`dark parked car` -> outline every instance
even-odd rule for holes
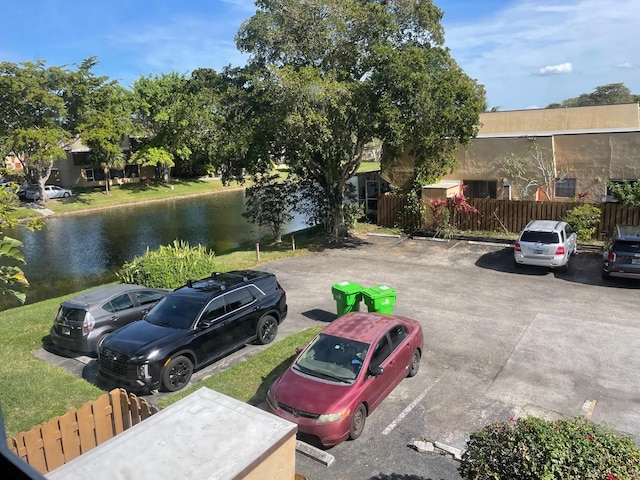
[[[209,277],[196,281],[191,281],[170,293],[141,321],[129,325],[106,338],[99,348],[99,371],[101,376],[119,385],[146,390],[162,389],[168,391],[177,391],[188,383],[194,370],[214,361],[255,340],[262,345],[273,341],[277,333],[279,323],[283,321],[287,314],[286,294],[273,274],[252,270],[213,274]]]
[[[636,225],[616,225],[613,233],[608,239],[603,257],[602,276],[604,278],[615,277],[640,279],[640,226]]]
[[[140,320],[152,307],[170,291],[165,289],[153,289],[138,285],[120,284],[101,287],[79,295],[69,300],[62,302],[55,316],[53,326],[50,331],[50,338],[56,347],[66,350],[88,354],[96,354],[99,343],[108,334],[134,321]]]
[[[338,318],[326,327],[301,351],[296,359],[283,375],[272,384],[267,395],[266,407],[268,411],[297,424],[299,432],[317,437],[324,446],[336,445],[348,438],[357,439],[364,429],[366,418],[403,379],[417,374],[423,349],[423,335],[420,323],[405,317],[387,314],[354,312]]]

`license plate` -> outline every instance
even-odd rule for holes
[[[67,327],[62,327],[62,334],[65,335],[70,335],[70,329]]]
[[[534,248],[533,253],[537,255],[541,255],[543,254],[543,250],[541,249],[535,249]]]
[[[632,264],[636,265],[640,265],[640,259],[636,258],[633,258],[631,261]]]

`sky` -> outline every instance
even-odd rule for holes
[[[486,88],[488,107],[503,110],[538,108],[592,91],[598,86],[622,82],[635,94],[640,94],[640,0],[433,0],[444,13],[445,44],[460,67]],[[173,72],[187,74],[200,66],[220,71],[227,65],[240,66],[245,65],[247,57],[236,49],[234,37],[241,23],[255,12],[253,0],[102,0],[0,0],[0,10],[4,19],[0,44],[0,61],[15,62],[44,60],[48,66],[73,65],[95,55],[99,63],[93,72],[119,81],[121,85],[130,87],[138,77]]]

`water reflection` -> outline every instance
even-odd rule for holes
[[[268,232],[252,225],[241,215],[244,210],[244,199],[242,190],[186,199],[97,211],[81,214],[47,219],[42,230],[32,232],[24,227],[18,227],[5,233],[23,242],[23,253],[27,263],[22,267],[31,285],[27,290],[27,303],[32,303],[108,282],[114,279],[114,272],[126,262],[160,246],[170,244],[175,240],[186,240],[192,245],[202,244],[218,252],[235,248],[246,242],[256,241],[267,236]],[[290,232],[304,228],[306,223],[300,218],[296,218],[287,227],[286,231]],[[0,305],[0,309],[18,305],[9,300],[8,304]]]

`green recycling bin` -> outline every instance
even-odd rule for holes
[[[363,287],[356,283],[348,281],[344,281],[334,284],[332,287],[332,293],[337,305],[337,315],[340,316],[350,312],[359,311],[362,298],[362,293]]]
[[[368,309],[368,312],[372,312],[388,314],[393,314],[393,307],[396,301],[396,291],[393,289],[385,285],[380,285],[364,289],[362,292],[363,299]]]

